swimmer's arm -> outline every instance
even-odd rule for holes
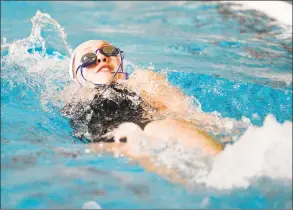
[[[166,120],[160,120],[151,122],[146,126],[144,130],[145,134],[151,136],[156,139],[171,139],[179,142],[187,148],[193,149],[199,149],[204,152],[208,155],[215,155],[219,153],[224,149],[223,145],[213,138],[207,133],[203,131],[198,129],[194,123],[188,122],[183,120],[164,119]]]
[[[165,111],[169,113],[175,113],[181,117],[184,118],[188,117],[196,120],[202,125],[210,125],[218,127],[224,119],[220,117],[213,114],[204,113],[197,110],[191,106],[192,102],[181,90],[180,88],[172,86],[165,78],[162,74],[149,70],[136,69],[133,73],[129,80],[129,84],[137,90],[140,94],[143,99],[151,104],[160,111]]]
[[[135,90],[135,88],[139,91],[142,98],[157,108],[162,111],[166,110],[170,112],[180,112],[185,113],[188,111],[189,101],[188,97],[184,95],[180,88],[172,86],[164,77],[163,75],[157,72],[150,70],[146,70],[136,69],[133,73],[129,79],[129,83]]]

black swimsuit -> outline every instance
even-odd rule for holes
[[[122,122],[132,122],[138,125],[143,129],[152,119],[146,115],[147,110],[154,110],[154,109],[142,101],[142,99],[134,92],[133,92],[119,84],[115,83],[108,87],[106,91],[100,87],[96,87],[97,93],[91,102],[81,102],[66,104],[62,111],[64,116],[68,117],[70,119],[70,123],[75,132],[75,136],[82,140],[86,139],[92,142],[96,142],[103,141],[102,135],[118,127]]]

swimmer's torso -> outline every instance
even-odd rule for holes
[[[100,137],[118,127],[122,122],[132,122],[142,126],[151,120],[151,113],[155,111],[155,109],[151,107],[142,100],[139,95],[138,95],[121,84],[115,83],[106,88],[102,87],[98,87],[94,89],[93,100],[79,101],[74,100],[63,107],[63,114],[70,119],[70,122],[75,132],[75,136],[81,139],[87,138],[86,139],[93,142],[99,141]]]

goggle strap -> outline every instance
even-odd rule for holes
[[[84,80],[87,81],[84,76],[83,73],[83,68],[81,66],[81,74]]]
[[[83,86],[79,80],[77,76],[78,71],[82,68],[81,66],[83,65],[81,65],[77,68],[76,73],[76,79],[80,85],[81,86]]]
[[[122,70],[121,68],[121,73],[124,73],[127,81],[128,77],[129,79],[129,74],[128,73],[123,71],[123,65],[124,55],[122,53],[124,52],[119,50],[120,54],[121,62]]]
[[[118,73],[124,73],[123,70],[123,62],[124,56],[122,56],[122,54],[120,50],[119,49],[120,59],[121,61],[119,67],[118,68],[114,74],[110,83],[112,83],[112,82],[117,74]]]
[[[81,67],[81,65],[77,67],[79,68],[76,69],[76,76],[78,72]]]

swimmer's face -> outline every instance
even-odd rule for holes
[[[83,68],[83,74],[85,78],[95,84],[109,84],[112,80],[114,73],[118,68],[121,62],[119,53],[117,56],[106,56],[99,52],[97,54],[97,59],[95,63],[89,66]],[[88,53],[95,53],[97,49],[111,45],[107,42],[102,40],[90,40],[79,45],[75,51],[76,52],[75,57],[73,64],[74,73],[74,77],[82,77],[79,73],[75,76],[75,72],[78,67],[81,63],[80,61],[81,61],[82,56]],[[124,74],[118,73],[113,80],[114,81],[125,78]],[[79,79],[81,78],[76,78]]]

